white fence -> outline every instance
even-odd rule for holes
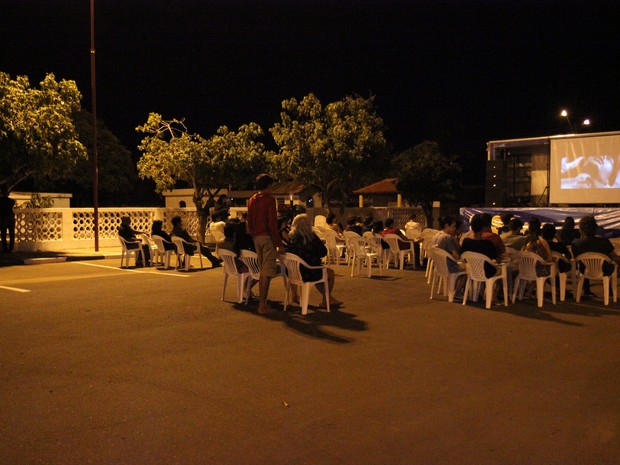
[[[93,249],[95,237],[94,228],[94,209],[66,208],[47,208],[45,209],[15,209],[16,217],[16,235],[15,250],[20,251],[59,251],[75,249]],[[198,236],[199,223],[195,208],[99,208],[99,247],[119,247],[117,232],[122,216],[130,216],[133,229],[150,232],[153,220],[163,220],[164,229],[170,231],[172,217],[178,215],[182,217],[184,228],[193,236]],[[420,208],[377,208],[375,209],[347,209],[347,214],[360,215],[372,214],[377,219],[394,218],[398,227],[402,226],[410,215],[414,215],[423,226],[426,222],[423,214]],[[240,216],[246,209],[233,207],[230,212],[232,217]],[[326,213],[318,209],[309,209],[308,213],[312,219],[316,213]],[[205,238],[207,243],[215,242],[211,235]]]
[[[64,208],[47,208],[45,209],[15,209],[16,219],[16,235],[15,250],[20,251],[57,251],[75,249],[94,249],[95,234],[94,229],[94,209]],[[137,230],[150,232],[153,221],[158,219],[163,221],[165,229],[169,231],[171,227],[170,219],[177,214],[182,217],[185,229],[192,235],[197,235],[199,222],[194,208],[99,208],[98,212],[99,222],[99,247],[119,247],[117,232],[122,216],[129,216],[131,220],[131,226]],[[230,213],[234,217],[246,208],[233,208]],[[208,243],[211,237],[206,237]]]

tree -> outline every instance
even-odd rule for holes
[[[98,174],[99,205],[115,206],[132,204],[138,179],[136,166],[131,153],[108,128],[103,121],[97,120]],[[82,158],[69,170],[65,180],[60,182],[55,181],[53,185],[56,189],[65,189],[73,194],[73,199],[78,206],[91,204],[93,191],[92,165],[90,159]],[[73,117],[77,133],[80,141],[86,148],[91,159],[93,139],[92,114],[84,109],[75,113]],[[36,183],[36,187],[44,190],[52,188],[49,180]]]
[[[81,95],[74,81],[68,80],[56,81],[53,74],[49,73],[37,88],[31,87],[27,76],[19,76],[12,80],[8,74],[0,72],[0,185],[5,185],[8,191],[12,190],[21,182],[27,179],[62,178],[80,160],[86,158],[86,148],[79,142],[72,117],[80,108]]]
[[[369,173],[374,173],[384,160],[387,153],[387,144],[383,134],[384,127],[383,120],[376,114],[373,98],[347,97],[324,107],[316,96],[311,93],[299,101],[293,98],[282,102],[281,122],[276,124],[270,130],[280,151],[271,158],[276,171],[293,180],[313,185],[320,190],[324,204],[329,208],[332,198],[339,198],[342,211],[353,191]]]
[[[427,219],[427,224],[432,225],[432,207],[433,201],[453,198],[461,171],[461,167],[455,157],[441,154],[438,143],[430,141],[425,141],[405,151],[394,158],[392,164],[399,177],[396,187],[410,205],[421,205]]]
[[[245,184],[248,178],[254,176],[264,161],[264,145],[256,139],[263,135],[262,129],[255,123],[243,124],[237,132],[229,130],[226,126],[221,126],[209,140],[188,132],[183,120],[165,120],[158,113],[150,113],[146,124],[138,127],[137,131],[147,134],[139,146],[142,155],[138,163],[139,177],[155,180],[157,192],[173,189],[179,181],[185,182],[194,189],[193,199],[200,221],[200,234],[204,237],[209,211],[208,206],[223,186]]]

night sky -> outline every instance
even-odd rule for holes
[[[146,121],[149,112],[159,112],[167,118],[185,118],[190,129],[208,138],[220,124],[235,128],[251,120],[260,124],[266,132],[279,118],[281,100],[314,92],[324,104],[352,94],[376,97],[376,107],[389,129],[386,134],[396,153],[427,139],[441,140],[445,150],[460,156],[465,166],[464,183],[482,183],[487,140],[538,136],[569,132],[567,122],[559,117],[560,108],[568,107],[575,128],[586,115],[592,119],[591,131],[620,130],[620,4],[616,1],[395,1],[280,1],[96,0],[97,113],[134,154],[140,137],[133,129]],[[37,84],[47,72],[76,81],[84,96],[83,105],[90,110],[90,37],[89,0],[0,0],[0,70],[13,75],[26,74]]]

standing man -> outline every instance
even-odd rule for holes
[[[247,226],[248,232],[252,235],[261,271],[259,283],[259,301],[258,314],[268,314],[277,311],[268,306],[268,294],[271,279],[276,276],[276,268],[277,248],[282,248],[283,246],[278,230],[277,217],[277,207],[276,200],[271,195],[271,188],[274,181],[268,174],[263,173],[256,177],[256,185],[258,192],[251,197],[248,203],[248,213]]]
[[[13,209],[15,205],[15,200],[8,197],[7,188],[3,186],[0,191],[0,231],[2,246],[2,253],[9,253],[13,251],[15,238],[15,215]],[[7,232],[9,237],[9,245],[6,240]]]

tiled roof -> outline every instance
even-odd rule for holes
[[[363,187],[353,192],[356,194],[397,194],[396,183],[397,185],[398,178],[387,178],[373,184]]]

